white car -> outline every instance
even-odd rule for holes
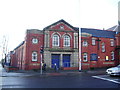
[[[120,77],[120,65],[118,65],[118,66],[110,68],[107,69],[106,72],[108,75],[114,76],[119,75]]]

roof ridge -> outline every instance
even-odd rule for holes
[[[50,25],[49,25],[43,29],[43,30],[47,29],[53,25],[58,24],[56,23],[62,22],[66,24],[72,28],[72,29],[77,30],[80,28],[76,27],[75,27],[70,24],[63,19],[61,19],[57,21]]]

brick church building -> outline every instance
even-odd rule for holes
[[[28,70],[34,69],[38,69],[40,68],[41,60],[43,61],[42,62],[46,63],[48,69],[49,68],[53,68],[55,63],[56,63],[57,67],[60,68],[64,68],[62,69],[68,68],[77,69],[78,67],[78,31],[79,31],[77,27],[74,27],[65,21],[64,20],[60,20],[46,27],[42,30],[30,29],[26,31],[26,35],[25,39],[19,46],[14,49],[13,54],[11,58],[11,65],[14,66],[19,67],[19,69]],[[44,53],[40,53],[40,50],[42,46],[43,48]],[[42,55],[42,58],[41,57]]]
[[[59,69],[78,69],[79,65],[79,58],[81,58],[82,62],[82,69],[85,69],[101,67],[114,66],[120,63],[120,33],[117,31],[91,29],[83,28],[80,30],[82,31],[81,36],[82,36],[81,39],[82,39],[80,43],[79,40],[79,28],[71,25],[67,22],[62,19],[46,27],[42,30],[34,29],[28,29],[26,32],[25,40],[12,51],[11,51],[10,55],[11,63],[10,61],[11,66],[14,66],[19,68],[20,69],[25,70],[40,69],[41,62],[44,63],[46,63],[47,68],[53,68],[54,66],[55,63]],[[79,53],[79,45],[81,43],[82,50],[81,55],[80,57]],[[41,52],[41,47],[43,50],[42,54]]]

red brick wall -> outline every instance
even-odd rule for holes
[[[117,56],[115,56],[117,61],[116,62],[117,65],[120,64],[120,34],[119,32],[116,36],[116,51],[115,55]]]
[[[69,27],[63,23],[60,23],[54,26],[50,27],[50,29],[54,29],[59,30],[60,28],[60,26],[64,26],[64,30],[72,31],[71,30],[73,29]]]
[[[44,43],[43,38],[43,34],[30,34],[32,33],[28,34],[27,34],[26,38],[27,36],[26,45],[26,63],[25,61],[27,68],[26,67],[27,70],[34,69],[39,69],[40,67],[40,59],[41,61],[40,56],[40,47],[43,46],[43,41]],[[32,61],[32,52],[35,51],[38,53],[38,57],[37,55],[38,59],[37,61]],[[32,40],[34,37],[38,39],[38,44],[34,44],[33,45]]]
[[[110,43],[110,38],[99,38],[101,41],[99,43],[99,51],[98,48],[98,41],[96,41],[96,45],[92,45],[92,37],[82,37],[82,42],[85,40],[89,41],[88,42],[88,46],[87,47],[83,47],[82,45],[82,69],[88,69],[94,67],[99,67],[114,66],[115,64],[115,59],[113,62],[111,59],[111,51],[115,51],[115,46],[111,46]],[[93,53],[97,54],[100,58],[98,58],[98,61],[91,61],[90,58],[90,54],[92,54]],[[83,54],[85,51],[88,55],[88,61],[86,62],[83,61]],[[105,44],[105,50],[107,51],[103,52],[102,51],[102,47],[101,49],[103,41]],[[110,57],[109,58],[109,59],[107,62],[105,59],[106,56]],[[97,37],[94,38],[98,39]]]

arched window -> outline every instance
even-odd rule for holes
[[[87,53],[83,53],[83,61],[86,62],[88,61],[88,57]]]
[[[111,47],[112,46],[114,46],[114,39],[110,40]]]
[[[70,46],[70,36],[69,35],[65,35],[64,38],[64,46]]]
[[[96,45],[96,39],[94,38],[92,38],[92,45]]]
[[[111,55],[111,60],[114,60],[114,52],[112,50]]]
[[[33,51],[35,52],[32,52],[32,61],[37,61],[37,52]]]
[[[105,52],[105,43],[102,43],[102,52]]]
[[[52,46],[59,46],[59,37],[56,33],[54,36],[53,34],[52,41]]]

